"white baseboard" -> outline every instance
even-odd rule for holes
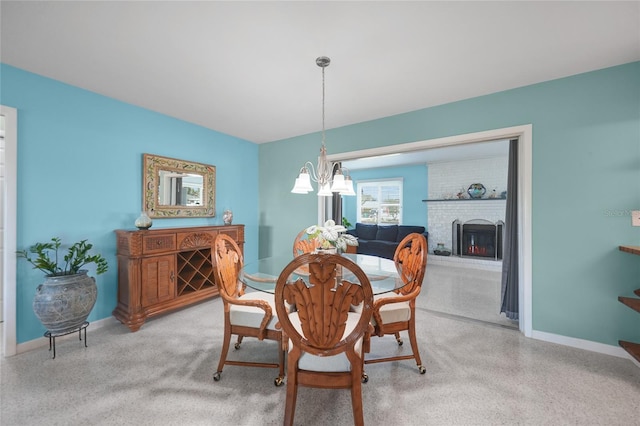
[[[625,350],[621,347],[575,338],[534,330],[532,333],[531,338],[557,344],[599,353],[610,355],[622,358],[630,359],[636,366],[640,367],[640,364]]]
[[[16,354],[20,354],[49,345],[49,340],[43,336],[44,337],[18,344],[16,348]],[[99,320],[90,323],[90,330],[87,331],[98,329],[113,324],[118,321],[113,317],[109,317]],[[57,342],[73,338],[77,339],[77,333],[73,333],[64,336],[56,337]]]

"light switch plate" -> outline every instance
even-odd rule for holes
[[[640,226],[640,210],[636,210],[631,212],[632,222],[632,226]]]

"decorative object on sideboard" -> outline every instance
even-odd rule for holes
[[[33,302],[34,312],[45,328],[51,333],[61,333],[80,328],[87,318],[94,306],[97,296],[97,288],[94,277],[87,276],[87,269],[80,269],[86,265],[95,263],[97,276],[108,270],[108,263],[101,254],[90,254],[93,245],[84,240],[75,243],[68,248],[67,254],[63,256],[64,263],[58,261],[58,251],[61,246],[61,239],[54,236],[49,243],[36,243],[27,250],[22,250],[17,252],[18,257],[24,258],[33,265],[33,269],[38,269],[45,273],[45,281],[37,287]],[[30,254],[36,254],[35,258],[31,258]]]
[[[476,199],[482,198],[485,194],[486,193],[486,189],[483,184],[479,183],[472,183],[467,190],[467,192],[471,198]]]
[[[231,209],[225,209],[223,215],[223,221],[225,225],[231,225],[233,220],[233,213]]]
[[[330,58],[323,56],[316,58],[316,64],[322,68],[322,141],[319,158],[316,168],[311,162],[307,161],[300,170],[299,175],[296,179],[291,193],[306,194],[312,191],[311,180],[318,183],[318,196],[331,196],[335,193],[340,193],[341,195],[356,196],[353,187],[353,182],[346,168],[341,167],[340,163],[331,163],[327,161],[325,139],[325,69],[330,63]]]
[[[142,211],[140,215],[135,221],[135,225],[138,229],[143,230],[149,229],[152,225],[152,221],[148,215],[146,211]]]

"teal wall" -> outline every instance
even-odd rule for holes
[[[234,212],[234,223],[245,224],[246,253],[249,258],[257,257],[258,165],[258,147],[253,143],[130,105],[2,64],[0,70],[0,104],[18,109],[18,170],[17,247],[22,250],[34,243],[47,241],[54,236],[60,236],[66,244],[87,238],[109,261],[109,272],[97,277],[98,299],[88,321],[109,317],[117,302],[117,266],[115,254],[115,229],[132,229],[142,205],[142,153],[149,153],[216,165],[216,218],[154,219],[153,228],[222,224],[222,208],[229,206]],[[19,261],[17,272],[17,343],[42,337],[45,330],[34,315],[31,306],[35,289],[44,276],[24,261]]]
[[[640,245],[640,228],[630,227],[630,210],[640,209],[640,62],[624,65],[327,131],[327,150],[332,154],[527,124],[533,124],[533,275],[533,329],[613,345],[620,339],[640,341],[639,314],[617,302],[618,295],[629,295],[640,286],[640,263],[637,257],[617,251],[618,244]],[[293,239],[299,230],[317,222],[317,197],[289,193],[301,164],[317,157],[321,139],[319,133],[258,145],[0,64],[0,103],[18,109],[18,249],[57,235],[69,242],[88,238],[110,263],[109,273],[97,277],[99,297],[89,321],[109,317],[116,303],[116,270],[114,229],[131,228],[141,206],[141,155],[145,152],[217,165],[217,217],[209,219],[164,219],[154,221],[154,227],[221,224],[220,210],[229,205],[234,211],[234,222],[246,224],[246,261],[273,254],[290,252]],[[18,262],[17,325],[18,343],[41,337],[44,331],[32,312],[31,301],[42,275],[23,261]]]
[[[640,287],[640,258],[617,250],[620,244],[640,245],[640,227],[631,227],[630,210],[640,209],[640,62],[628,64],[340,128],[327,131],[327,152],[333,154],[528,124],[533,126],[532,262],[533,330],[615,345],[618,339],[640,341],[640,316],[616,300],[619,295],[632,295],[632,290]],[[300,166],[306,161],[316,159],[321,137],[316,133],[260,145],[259,191],[260,195],[260,256],[289,251],[293,238],[300,229],[317,221],[317,196],[303,196],[289,193]]]
[[[396,178],[403,178],[403,217],[402,224],[409,225],[423,226],[428,230],[427,221],[427,206],[422,200],[427,198],[428,190],[428,179],[427,166],[426,165],[416,165],[401,167],[386,167],[382,168],[355,170],[349,172],[354,182],[354,189],[356,189],[356,183],[360,180],[374,180]],[[343,197],[343,215],[355,226],[357,215],[357,196],[352,196],[348,197]]]

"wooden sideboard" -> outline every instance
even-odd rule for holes
[[[214,265],[211,250],[216,235],[223,233],[233,238],[242,250],[244,243],[244,225],[226,225],[142,230],[116,230],[117,240],[118,280],[118,303],[112,315],[135,332],[143,325],[147,318],[183,307],[219,295],[215,281]]]

